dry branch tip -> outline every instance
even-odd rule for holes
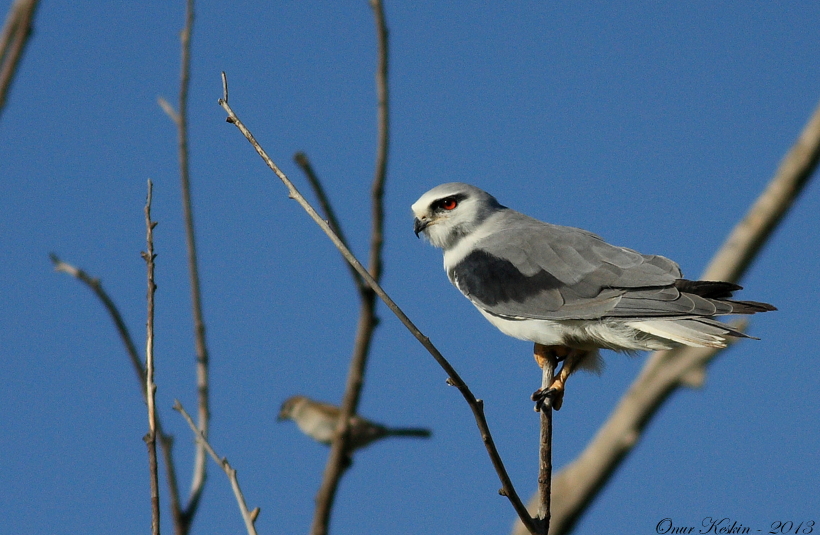
[[[163,97],[159,96],[157,99],[158,104],[164,112],[174,123],[178,125],[180,121],[180,116],[170,103]]]
[[[228,103],[228,86],[227,77],[225,71],[221,71],[221,76],[223,92],[223,96],[220,100],[220,105]]]
[[[256,530],[254,524],[255,516],[248,509],[241,489],[237,477],[237,471],[230,466],[226,457],[219,457],[202,432],[196,425],[191,417],[183,407],[179,401],[175,400],[173,408],[181,414],[194,434],[197,441],[203,445],[204,449],[213,460],[219,464],[229,479],[249,535],[256,535]]]

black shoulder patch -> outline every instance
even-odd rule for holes
[[[494,256],[483,250],[478,249],[469,254],[448,272],[451,281],[466,295],[488,306],[493,306],[511,301],[521,303],[545,291],[549,291],[563,286],[562,282],[546,271],[541,271],[531,276],[524,275],[510,261]]]

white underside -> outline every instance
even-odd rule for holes
[[[717,329],[712,328],[710,333],[700,331],[686,325],[686,320],[652,320],[620,321],[604,319],[600,320],[539,320],[535,319],[511,320],[492,315],[477,307],[484,317],[505,334],[519,339],[538,343],[544,345],[560,345],[580,349],[590,350],[600,348],[624,351],[657,350],[670,349],[679,345],[698,347],[726,347],[726,339]]]

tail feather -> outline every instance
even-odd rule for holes
[[[630,323],[631,327],[651,335],[680,344],[696,347],[703,347],[722,348],[727,346],[726,336],[732,334],[730,329],[717,322],[708,324],[694,320],[651,320]]]
[[[752,314],[760,312],[773,311],[777,311],[776,307],[770,304],[761,302],[751,301],[736,301],[727,299],[726,302],[733,306],[732,314]]]
[[[424,428],[388,428],[387,431],[387,436],[395,436],[410,437],[427,438],[431,436],[432,434],[431,430]]]
[[[709,300],[714,300],[731,306],[731,312],[728,314],[752,314],[760,312],[773,311],[778,309],[772,305],[767,303],[752,301],[738,301],[730,299],[732,296],[732,292],[743,289],[742,287],[733,283],[718,281],[695,281],[684,279],[679,279],[675,281],[674,286],[682,293],[693,294]]]

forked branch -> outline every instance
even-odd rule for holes
[[[197,426],[178,400],[176,400],[173,408],[179,412],[185,419],[195,436],[197,443],[202,445],[204,449],[223,470],[229,478],[233,490],[249,535],[256,535],[255,522],[261,509],[257,508],[249,511],[239,484],[236,470],[231,467],[226,457],[220,458],[210,444],[202,432]]]

